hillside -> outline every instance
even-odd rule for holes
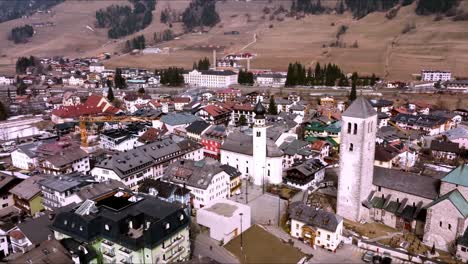
[[[273,11],[281,5],[289,10],[292,1],[253,1],[249,2],[227,1],[218,1],[216,7],[222,21],[207,33],[185,34],[174,40],[156,45],[161,48],[169,48],[169,53],[150,55],[118,55],[122,49],[123,43],[134,36],[144,34],[150,45],[154,32],[160,32],[169,27],[159,22],[161,10],[169,6],[181,12],[188,6],[190,0],[172,1],[159,0],[156,5],[153,22],[143,30],[125,38],[109,41],[105,29],[94,29],[95,10],[123,1],[85,1],[67,1],[52,8],[53,14],[35,15],[26,19],[18,19],[0,24],[0,31],[5,39],[9,31],[12,27],[36,21],[53,21],[56,26],[39,28],[30,43],[15,45],[10,41],[0,41],[0,72],[10,69],[19,55],[37,55],[92,56],[104,52],[118,52],[106,63],[109,67],[124,66],[136,66],[148,68],[164,67],[171,65],[191,68],[193,62],[205,56],[211,57],[212,49],[216,48],[219,54],[242,51],[256,53],[257,57],[251,63],[251,67],[286,71],[288,62],[297,61],[310,65],[318,61],[335,63],[341,66],[347,71],[358,71],[362,73],[375,73],[390,79],[399,79],[410,80],[412,73],[417,73],[422,69],[445,69],[452,70],[456,76],[468,76],[468,67],[466,63],[468,56],[468,21],[454,21],[445,17],[440,21],[435,21],[435,15],[419,16],[415,14],[416,4],[400,8],[395,18],[390,20],[385,17],[386,12],[374,12],[357,21],[349,11],[341,15],[333,14],[308,15],[301,19],[286,17],[284,12],[270,18],[271,13],[266,15],[262,12],[267,5]],[[339,37],[340,45],[345,47],[330,47],[330,44],[336,42],[336,35],[341,25],[347,25],[347,31]],[[172,30],[176,33],[182,33],[182,23],[173,23]],[[239,31],[240,35],[224,35],[224,31]],[[403,28],[414,25],[415,28],[403,35]],[[95,31],[86,28],[89,24]],[[357,48],[351,47],[356,42]],[[465,1],[461,6],[467,6]]]

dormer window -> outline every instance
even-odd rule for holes
[[[165,228],[167,231],[170,227],[170,224],[168,223],[165,224]]]
[[[105,230],[109,231],[110,230],[110,226],[107,224],[105,224]]]
[[[182,221],[184,220],[184,215],[182,213],[179,218],[181,222]]]

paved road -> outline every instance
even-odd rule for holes
[[[213,239],[210,238],[208,233],[204,232],[199,234],[194,241],[190,241],[195,244],[194,245],[193,258],[208,257],[217,261],[218,262],[223,263],[236,264],[240,263],[238,259],[227,250],[223,247],[219,246],[219,243]],[[212,246],[212,249],[209,247]]]
[[[298,240],[293,238],[288,234],[276,226],[264,226],[267,231],[283,240],[287,240],[292,239],[294,242],[294,246],[299,249],[304,253],[308,255],[314,255],[307,263],[364,263],[361,259],[362,255],[364,251],[360,249],[353,245],[345,245],[341,248],[335,253],[320,248],[314,249],[311,247]]]

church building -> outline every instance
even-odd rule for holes
[[[221,163],[234,167],[242,173],[242,177],[251,180],[255,185],[272,184],[280,184],[282,181],[282,173],[283,153],[273,141],[267,138],[267,128],[265,118],[266,110],[259,100],[254,108],[255,115],[252,135],[248,135],[240,132],[234,132],[228,135],[221,147]]]
[[[340,152],[340,167],[338,179],[337,208],[337,214],[349,220],[357,222],[364,221],[376,221],[397,229],[413,232],[428,246],[454,253],[459,248],[467,248],[458,245],[461,238],[468,237],[467,229],[468,225],[468,169],[467,165],[462,165],[448,173],[443,173],[439,175],[430,175],[423,173],[415,173],[374,166],[375,143],[377,128],[377,113],[372,107],[368,100],[363,97],[358,97],[342,115],[341,141]]]

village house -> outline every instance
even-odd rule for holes
[[[140,185],[139,192],[140,192],[149,194],[167,202],[173,203],[177,203],[183,206],[183,207],[187,216],[192,214],[191,199],[191,192],[188,188],[167,182],[161,181],[161,179],[155,180],[151,179],[147,179]]]
[[[193,208],[198,209],[202,208],[212,201],[215,201],[221,198],[226,198],[230,196],[230,177],[220,166],[222,165],[217,161],[207,159],[196,161],[182,159],[171,164],[167,169],[163,178],[163,180],[180,186],[184,186],[190,190],[193,196]]]
[[[433,157],[439,160],[453,160],[459,157],[463,150],[460,148],[458,143],[449,142],[447,141],[443,141],[433,140],[430,145],[430,149],[432,153]]]
[[[201,142],[203,133],[208,130],[210,126],[210,124],[204,121],[195,121],[187,127],[186,127],[185,131],[186,130],[187,137],[197,142]]]
[[[24,180],[9,191],[13,196],[15,206],[22,211],[27,215],[32,216],[36,216],[40,212],[44,210],[42,203],[42,199],[43,201],[41,190],[38,182],[44,178],[43,176],[35,175]]]
[[[241,95],[241,91],[237,89],[230,88],[226,88],[218,91],[216,91],[216,96],[219,100],[223,102],[230,101],[236,101]]]
[[[205,157],[209,157],[220,161],[221,146],[223,143],[227,135],[226,131],[226,127],[221,125],[216,125],[214,126],[210,126],[208,130],[206,130],[206,132],[202,134],[201,138],[201,142],[203,146],[204,150],[204,155]]]
[[[189,97],[177,97],[173,99],[174,107],[175,111],[183,111],[185,105],[189,104],[191,100]]]
[[[263,86],[278,87],[282,87],[284,86],[286,81],[286,77],[284,74],[278,73],[263,73],[256,75],[255,83],[259,86]]]
[[[436,135],[444,132],[452,128],[452,124],[451,120],[445,117],[431,115],[417,114],[419,115],[403,114],[398,114],[393,120],[398,126],[404,129],[411,130],[418,130],[423,132],[428,135]]]
[[[309,188],[318,187],[318,184],[324,180],[325,173],[325,169],[328,164],[321,160],[316,158],[313,159],[298,161],[286,170],[286,175],[283,181],[289,186],[303,190],[308,190]]]
[[[312,247],[320,247],[331,251],[335,251],[343,239],[342,235],[343,227],[343,218],[333,213],[325,211],[321,209],[316,210],[316,209],[306,205],[301,202],[293,202],[289,207],[289,214],[291,221],[291,230],[290,232],[291,236],[300,239]]]
[[[213,105],[206,105],[196,110],[195,115],[199,117],[209,123],[215,125],[222,124],[226,124],[228,123],[231,116],[231,110],[221,107],[223,106]]]

